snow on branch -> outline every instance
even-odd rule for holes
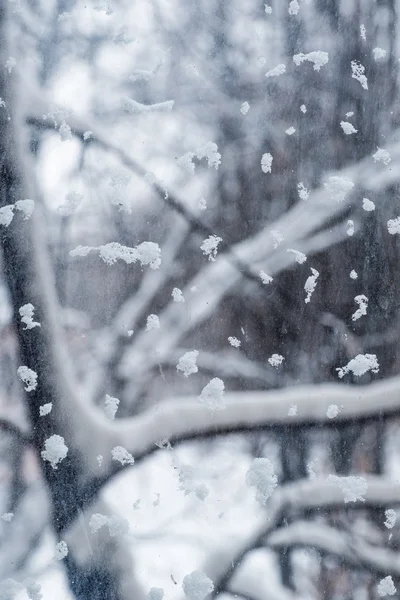
[[[383,547],[373,546],[360,538],[356,538],[348,533],[321,523],[313,523],[309,521],[301,521],[278,529],[268,537],[267,545],[273,548],[304,547],[313,547],[324,553],[339,557],[353,567],[367,569],[380,576],[385,576],[389,573],[395,576],[400,577],[400,557],[398,553]]]

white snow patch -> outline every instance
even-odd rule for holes
[[[301,112],[304,114],[307,112],[307,109],[305,104],[302,104],[300,107]]]
[[[205,256],[207,256],[210,261],[215,261],[217,255],[218,249],[218,245],[222,242],[222,238],[214,235],[210,235],[209,237],[202,242],[200,248]]]
[[[364,497],[367,491],[368,487],[367,481],[363,477],[355,476],[337,476],[332,474],[328,476],[327,481],[333,483],[337,484],[342,490],[344,494],[344,503],[355,502],[359,500],[363,502],[366,501]]]
[[[218,151],[218,145],[212,142],[208,142],[193,152],[188,152],[178,159],[177,163],[180,166],[191,174],[195,174],[195,163],[192,161],[195,157],[200,160],[204,158],[206,159],[209,168],[213,167],[217,170],[221,162],[221,155]]]
[[[284,238],[282,234],[277,230],[271,230],[271,232],[270,232],[273,239],[274,245],[274,249],[276,249],[284,240]]]
[[[63,560],[68,554],[68,547],[66,542],[65,541],[61,541],[56,544],[56,547],[55,556],[57,560]]]
[[[381,580],[378,585],[377,588],[378,595],[382,597],[389,595],[389,596],[393,596],[396,592],[397,591],[392,578],[391,576],[387,576]]]
[[[185,377],[187,377],[198,372],[198,368],[196,363],[199,353],[196,349],[192,351],[189,351],[179,358],[179,361],[176,369],[184,374]]]
[[[388,230],[388,231],[391,235],[400,234],[400,216],[392,220],[388,220],[387,224]]]
[[[353,124],[347,121],[341,121],[340,123],[340,127],[341,125],[343,131],[346,135],[350,135],[358,132],[358,131],[353,125]]]
[[[110,420],[114,419],[118,409],[120,402],[120,400],[107,394],[105,397],[105,402],[104,411],[106,415]]]
[[[354,299],[354,300],[359,307],[352,316],[352,320],[355,321],[359,319],[367,314],[368,302],[368,298],[364,295],[357,295]]]
[[[264,505],[273,493],[278,484],[278,480],[272,464],[268,458],[256,458],[248,471],[247,471],[245,479],[246,483],[249,487],[256,487],[256,497],[257,501]]]
[[[248,113],[250,108],[250,104],[246,101],[241,104],[240,110],[241,114],[246,115]]]
[[[147,318],[146,325],[146,331],[149,331],[160,328],[160,323],[159,318],[158,316],[154,314],[150,314]]]
[[[185,302],[185,300],[182,291],[178,288],[174,287],[171,294],[174,302]]]
[[[308,61],[314,63],[314,70],[319,71],[321,67],[328,63],[329,57],[328,53],[323,51],[314,51],[306,54],[302,53],[297,54],[293,56],[293,60],[298,67],[301,64],[305,61]]]
[[[35,390],[37,386],[37,379],[38,377],[36,372],[32,370],[25,366],[21,366],[17,368],[17,373],[20,379],[22,380],[26,387],[24,389],[28,392]]]
[[[397,519],[397,515],[395,511],[392,509],[387,509],[385,512],[386,521],[385,519],[384,525],[389,529],[393,528],[395,524]]]
[[[350,278],[354,280],[355,280],[359,277],[358,276],[357,272],[353,269],[350,273]]]
[[[267,273],[262,270],[260,270],[259,275],[263,284],[267,285],[273,281],[273,278],[267,274]]]
[[[355,376],[359,377],[370,371],[374,373],[379,373],[379,364],[377,358],[375,354],[358,354],[355,358],[351,359],[346,366],[341,368],[337,368],[339,378],[343,378],[346,373],[352,372]]]
[[[373,154],[373,158],[375,162],[381,162],[385,164],[387,166],[391,161],[391,157],[389,152],[385,149],[380,148],[378,147],[376,152]]]
[[[134,463],[134,459],[133,457],[124,447],[120,446],[115,446],[111,451],[112,460],[119,462],[124,466],[127,465],[133,465]]]
[[[233,336],[229,336],[231,337],[228,337],[228,342],[229,340],[230,345],[236,348],[239,348],[241,345],[241,341],[237,338]]]
[[[272,165],[273,159],[272,155],[269,153],[265,153],[262,155],[261,162],[261,168],[264,173],[271,173],[272,169]]]
[[[283,356],[275,353],[269,358],[268,359],[269,364],[274,367],[279,367],[283,362],[285,360]]]
[[[364,211],[370,212],[375,210],[375,203],[367,198],[363,198],[363,202],[362,207]]]
[[[183,578],[182,586],[185,596],[190,600],[204,600],[214,589],[214,585],[211,579],[204,573],[200,571],[194,571]]]
[[[288,128],[285,132],[288,136],[290,136],[294,134],[296,130],[293,126],[292,126]]]
[[[161,250],[157,243],[146,241],[133,248],[121,245],[117,242],[113,242],[103,245],[95,247],[89,246],[78,246],[73,250],[69,252],[70,256],[86,256],[92,251],[98,251],[99,255],[106,264],[111,265],[117,262],[118,259],[122,260],[128,264],[139,262],[144,266],[148,265],[153,269],[158,269],[161,263]]]
[[[265,77],[269,78],[270,77],[276,77],[281,75],[285,73],[286,72],[286,68],[285,64],[282,63],[277,65],[277,66],[265,73]]]
[[[30,303],[24,305],[19,308],[19,313],[21,317],[21,322],[27,326],[23,329],[32,329],[36,327],[40,327],[41,325],[40,323],[33,320],[34,314],[34,306]]]
[[[294,405],[291,405],[288,412],[288,416],[296,416],[298,412],[298,408],[297,404],[292,404]]]
[[[53,405],[52,403],[48,403],[41,405],[39,408],[39,415],[41,416],[45,416],[49,414],[51,412]]]
[[[368,90],[368,83],[367,78],[365,75],[365,68],[360,62],[353,60],[351,62],[352,78],[356,79],[360,83],[363,88],[363,89]]]
[[[334,419],[339,413],[339,408],[337,405],[333,404],[329,406],[327,410],[326,415],[329,419]]]
[[[4,513],[1,517],[2,520],[6,522],[11,522],[14,516],[14,513],[10,512],[6,513]]]
[[[354,221],[352,220],[348,220],[347,223],[347,228],[346,232],[349,237],[351,237],[354,235],[355,229]]]
[[[199,397],[199,401],[207,408],[212,411],[221,410],[225,408],[224,395],[224,382],[219,378],[213,378],[203,389]]]
[[[347,178],[338,176],[332,176],[324,183],[324,187],[327,191],[331,199],[336,201],[341,202],[345,200],[347,195],[354,187],[354,182]]]
[[[308,190],[305,186],[303,182],[299,182],[297,186],[298,194],[301,200],[308,200],[310,194]]]
[[[65,459],[68,453],[68,448],[63,437],[59,435],[53,435],[45,440],[45,450],[41,450],[41,456],[43,460],[50,462],[53,469],[57,469],[57,465],[63,460]]]
[[[360,35],[363,41],[366,41],[366,29],[364,24],[361,24],[360,27]]]
[[[373,57],[375,61],[385,58],[387,54],[386,50],[383,49],[379,47],[375,47],[372,52],[373,52]]]
[[[303,264],[307,260],[307,256],[303,253],[297,250],[293,249],[287,249],[286,251],[290,253],[294,254],[296,262],[299,264]]]
[[[298,0],[291,0],[290,4],[289,2],[288,13],[291,15],[297,15],[300,9],[300,4],[299,6]]]
[[[316,287],[318,276],[319,278],[319,273],[316,269],[312,268],[311,269],[312,275],[309,276],[306,281],[304,287],[304,289],[307,295],[305,299],[305,303],[309,303],[311,299],[311,296],[314,291]]]

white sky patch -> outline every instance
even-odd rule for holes
[[[398,234],[400,234],[400,216],[396,218],[391,220],[388,220],[387,225],[389,234],[393,235]]]
[[[285,360],[283,356],[276,353],[274,353],[269,359],[268,357],[268,361],[270,365],[276,368],[278,368],[283,362]]]
[[[269,153],[265,153],[262,155],[261,162],[261,170],[265,173],[271,173],[272,169],[272,165],[273,159],[272,155]]]
[[[349,275],[351,279],[355,280],[359,277],[358,276],[357,272],[353,269],[350,273]]]
[[[45,449],[41,451],[41,456],[43,460],[50,462],[53,469],[57,469],[57,467],[66,457],[68,453],[68,448],[63,437],[55,434],[51,436],[45,440]]]
[[[368,487],[367,481],[363,477],[353,476],[344,476],[344,477],[333,475],[332,474],[328,476],[327,481],[338,485],[342,489],[344,496],[344,503],[354,502],[358,501],[365,501],[364,495],[367,493]]]
[[[293,126],[289,127],[286,131],[285,129],[285,133],[289,136],[291,136],[295,133],[296,129]]]
[[[82,257],[86,256],[92,251],[98,252],[100,257],[106,264],[111,265],[115,264],[118,260],[122,260],[128,264],[140,262],[142,266],[149,266],[153,269],[158,269],[161,264],[161,249],[157,243],[146,241],[135,247],[129,247],[121,245],[117,242],[113,242],[103,245],[95,247],[78,245],[74,250],[70,251],[70,256],[75,257],[79,256]]]
[[[210,141],[205,144],[196,150],[192,152],[188,152],[178,159],[177,164],[191,174],[195,174],[195,164],[192,159],[196,158],[199,160],[206,159],[209,168],[213,167],[217,170],[221,162],[221,155],[218,151],[218,145]]]
[[[183,579],[182,587],[185,595],[188,600],[204,600],[214,589],[214,585],[211,579],[204,573],[200,571],[194,571],[191,573],[186,575]]]
[[[271,230],[271,232],[270,232],[273,239],[273,246],[275,250],[284,240],[284,238],[282,234],[277,230]]]
[[[341,368],[337,368],[339,378],[343,378],[346,373],[352,372],[355,376],[359,377],[370,371],[373,373],[379,373],[379,364],[377,358],[375,354],[358,354],[355,358],[351,359],[346,366]]]
[[[198,372],[198,368],[196,362],[199,355],[199,351],[193,350],[194,351],[189,351],[179,358],[178,364],[176,368],[177,370],[182,372],[185,377],[187,377]]]
[[[170,100],[158,103],[150,104],[148,105],[140,103],[128,97],[124,97],[121,102],[121,108],[126,112],[132,114],[157,113],[171,112],[174,106],[174,100]]]
[[[367,212],[371,212],[375,210],[375,203],[367,198],[363,198],[363,202],[362,206],[363,210]]]
[[[17,370],[17,375],[22,381],[25,385],[25,391],[29,392],[35,390],[37,386],[37,379],[38,377],[36,372],[29,368],[25,366],[20,366]]]
[[[270,70],[265,73],[265,77],[269,78],[270,77],[276,77],[281,75],[285,73],[286,72],[286,68],[285,64],[282,63],[277,65],[277,66]]]
[[[327,418],[332,419],[334,419],[339,413],[339,408],[337,405],[333,404],[329,406],[326,413]]]
[[[245,115],[249,112],[250,106],[250,104],[246,101],[242,103],[240,109],[241,114]]]
[[[298,0],[291,0],[290,4],[289,2],[288,13],[291,15],[297,15],[300,9],[300,4],[299,6]]]
[[[207,256],[210,261],[215,261],[217,255],[218,249],[218,245],[222,242],[222,238],[215,235],[211,235],[206,239],[204,240],[200,247],[204,255]]]
[[[241,346],[241,342],[238,338],[233,336],[229,336],[228,339],[229,344],[234,347],[237,348],[238,348]]]
[[[305,61],[308,61],[314,63],[313,70],[319,71],[321,67],[327,64],[329,59],[328,53],[323,51],[314,51],[306,54],[302,53],[297,54],[293,56],[293,60],[298,67],[301,64]]]
[[[360,62],[353,60],[351,63],[352,78],[356,79],[360,83],[363,88],[363,89],[368,90],[368,83],[367,78],[365,75],[365,68]]]
[[[346,232],[349,237],[351,237],[354,235],[355,229],[354,221],[352,220],[348,220],[347,223],[346,227]]]
[[[301,112],[304,114],[307,112],[307,109],[305,104],[302,104],[300,107]]]
[[[68,554],[68,547],[66,542],[65,541],[61,541],[56,544],[55,552],[55,556],[57,560],[63,560]]]
[[[207,408],[212,411],[221,410],[225,408],[224,395],[224,388],[225,390],[224,382],[219,378],[213,378],[203,389],[199,397],[199,401]]]
[[[260,270],[259,275],[263,284],[267,285],[273,281],[273,280],[274,279],[265,272],[266,271]]]
[[[354,300],[359,307],[352,315],[352,320],[355,321],[359,319],[367,314],[368,304],[368,298],[364,295],[357,295],[354,299]]]
[[[340,125],[343,131],[346,135],[349,135],[357,133],[358,131],[353,125],[353,124],[347,121],[342,121],[341,120]]]
[[[305,303],[309,303],[311,299],[311,297],[315,289],[317,284],[317,280],[320,274],[317,270],[311,267],[311,271],[312,273],[307,279],[304,286],[304,289],[306,293]]]
[[[308,200],[310,194],[308,190],[305,186],[303,182],[299,182],[297,186],[298,194],[301,200]]]
[[[286,252],[294,254],[296,262],[299,264],[303,264],[307,260],[307,256],[303,253],[297,250],[289,248],[289,249],[286,250]]]
[[[337,176],[330,176],[324,184],[324,187],[328,193],[330,198],[331,199],[338,202],[343,202],[348,194],[353,190],[354,186],[354,182],[348,178]]]
[[[298,406],[296,404],[292,404],[294,405],[291,405],[288,412],[288,416],[296,416],[298,412]]]
[[[39,415],[42,417],[47,415],[51,412],[53,405],[52,403],[48,403],[41,405],[39,408]]]
[[[387,53],[384,49],[379,47],[375,47],[372,52],[374,60],[377,61],[386,58]]]
[[[361,24],[360,27],[360,35],[363,41],[366,41],[366,29],[364,24]]]
[[[273,464],[271,462],[268,458],[256,458],[248,471],[247,471],[245,479],[246,483],[249,487],[255,487],[256,491],[256,500],[260,503],[264,505],[273,493],[278,484],[278,480],[274,470]]]
[[[25,326],[24,330],[31,329],[42,326],[39,322],[33,320],[34,316],[34,307],[31,303],[27,303],[19,308],[19,313],[21,317],[21,321]]]
[[[133,457],[124,447],[120,446],[116,446],[111,450],[111,454],[112,460],[119,462],[124,466],[127,465],[133,465],[134,463],[134,459]]]
[[[171,294],[174,302],[185,302],[185,300],[182,292],[179,288],[175,287],[173,289]]]
[[[160,328],[160,323],[159,318],[158,316],[154,314],[150,314],[147,318],[146,325],[146,331],[149,331]]]
[[[105,396],[105,400],[104,411],[108,419],[112,420],[114,419],[119,407],[120,401],[118,398],[112,397],[108,394]]]
[[[373,158],[375,162],[381,162],[383,163],[387,166],[391,161],[391,157],[389,152],[385,149],[384,149],[377,147],[377,151],[373,154]]]
[[[386,521],[385,519],[384,524],[388,529],[392,529],[395,525],[397,519],[397,515],[395,511],[392,509],[387,509],[385,512]]]
[[[392,578],[391,576],[387,576],[381,580],[378,585],[377,588],[378,595],[382,597],[395,595],[397,591]]]

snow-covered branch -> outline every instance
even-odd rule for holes
[[[300,521],[278,529],[268,537],[266,544],[272,548],[305,547],[312,547],[317,549],[321,552],[339,557],[353,567],[366,569],[383,577],[389,574],[400,577],[400,558],[398,553],[383,547],[372,545],[345,532],[337,529],[326,524],[307,521]]]

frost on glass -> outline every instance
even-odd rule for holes
[[[399,527],[400,293],[399,0],[328,1],[324,0],[214,0],[56,1],[6,0],[0,12],[0,599],[64,600],[208,600],[241,599],[362,600],[398,595],[400,531]]]

